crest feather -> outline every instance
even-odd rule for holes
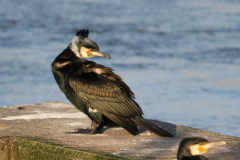
[[[84,40],[86,38],[88,38],[89,32],[89,30],[88,29],[84,30],[86,29],[82,29],[78,31],[75,35],[75,36],[71,41],[69,45],[69,48],[74,52],[77,57],[82,58],[82,57],[79,50],[79,48],[80,50],[79,45],[83,39]]]
[[[88,28],[87,30],[83,29],[79,30],[76,34],[76,36],[83,37],[84,38],[88,38],[89,32]]]

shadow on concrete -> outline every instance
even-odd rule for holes
[[[175,136],[176,134],[176,125],[174,124],[169,123],[155,120],[152,120],[148,119],[148,120],[161,128]],[[139,127],[139,134],[140,134],[147,131],[145,128],[141,127]]]
[[[83,129],[79,128],[77,129],[73,132],[66,132],[64,133],[71,134],[82,134],[80,133],[84,134],[88,133],[92,130],[90,129]]]
[[[168,123],[155,120],[148,120],[155,124],[159,126],[161,128],[175,136],[176,134],[176,125]],[[65,132],[68,134],[76,134],[87,133],[91,131],[92,130],[88,128],[86,129],[78,128],[73,132]],[[138,134],[135,136],[146,133],[147,131],[146,129],[140,126],[138,126]],[[102,129],[100,134],[104,134],[104,132],[112,128],[121,128],[119,127],[107,127],[107,126]]]

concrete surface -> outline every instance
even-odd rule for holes
[[[177,150],[180,142],[184,137],[202,137],[207,139],[210,141],[220,141],[224,140],[227,144],[223,146],[219,146],[209,150],[206,154],[203,154],[211,160],[235,160],[240,159],[240,137],[235,137],[216,133],[173,124],[156,121],[151,121],[174,135],[174,138],[163,138],[151,133],[140,127],[140,133],[136,137],[130,134],[122,128],[106,128],[102,134],[92,135],[75,133],[81,128],[85,129],[90,128],[91,122],[89,118],[79,111],[72,105],[60,102],[51,102],[49,103],[44,103],[23,105],[7,107],[0,107],[0,137],[4,137],[8,136],[13,137],[21,137],[25,139],[32,140],[45,143],[49,143],[59,145],[63,147],[84,151],[91,153],[107,155],[112,155],[119,158],[136,159],[176,159]]]

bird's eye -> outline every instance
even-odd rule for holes
[[[87,48],[89,49],[85,52],[89,53],[92,52],[93,49],[92,48]]]
[[[199,141],[199,145],[202,145],[201,141],[200,143]]]

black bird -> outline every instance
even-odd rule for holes
[[[94,134],[99,133],[104,126],[117,127],[121,126],[133,135],[136,135],[138,131],[137,125],[139,125],[158,135],[165,137],[172,137],[174,136],[152,123],[142,117],[143,113],[141,108],[134,100],[134,94],[127,85],[123,82],[121,77],[115,74],[112,69],[85,59],[91,57],[100,56],[105,57],[110,59],[110,55],[102,53],[99,49],[98,44],[88,38],[89,30],[81,29],[83,30],[78,31],[70,43],[69,46],[58,55],[52,64],[52,71],[55,79],[61,90],[73,105],[88,116],[92,121],[92,127],[90,133]]]
[[[178,160],[207,160],[207,158],[199,154],[202,154],[208,150],[209,149],[216,146],[226,144],[226,142],[225,141],[221,141],[213,143],[209,143],[207,139],[202,138],[198,137],[193,137],[189,138],[184,138],[181,142],[178,150],[177,157]]]

